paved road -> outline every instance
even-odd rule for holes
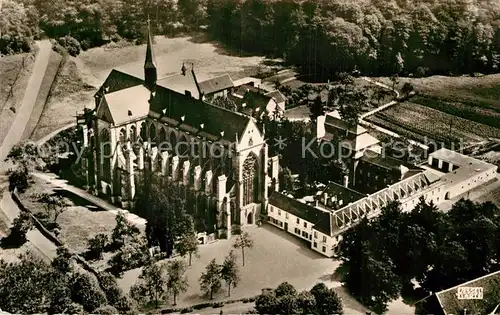
[[[5,138],[0,148],[0,161],[3,161],[11,148],[20,141],[33,110],[39,91],[42,82],[47,68],[51,51],[51,45],[49,40],[44,40],[36,43],[39,47],[32,73],[28,83],[22,103],[18,110],[10,129]]]
[[[27,240],[31,243],[45,256],[45,260],[50,261],[56,256],[56,252],[57,246],[45,237],[38,229],[35,228],[27,233]],[[2,209],[8,221],[8,224],[11,225],[13,220],[18,216],[21,211],[17,206],[17,204],[13,201],[9,192],[5,191],[3,194],[3,198],[0,202],[0,209]]]

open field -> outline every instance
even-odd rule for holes
[[[405,82],[409,82],[414,86],[416,90],[422,94],[441,98],[474,103],[484,105],[500,110],[500,74],[494,74],[481,77],[459,76],[455,77],[441,76],[434,76],[423,78],[409,78],[403,77],[399,78],[400,83],[399,87],[400,89]],[[390,86],[392,85],[389,78],[373,78]]]
[[[232,290],[230,299],[227,296],[227,292],[224,288],[213,300],[235,299],[254,296],[261,293],[261,289],[268,287],[275,287],[286,280],[299,290],[308,289],[318,282],[323,281],[327,283],[333,281],[331,276],[341,262],[324,257],[313,251],[298,239],[290,234],[268,225],[259,228],[255,227],[246,228],[254,241],[254,248],[245,250],[245,266],[240,265],[241,279],[240,285]],[[199,279],[206,265],[215,257],[220,264],[228,253],[234,240],[220,240],[214,243],[200,246],[200,258],[193,258],[193,263],[187,272],[189,287],[187,292],[178,298],[178,307],[195,304],[208,301],[208,298],[202,297],[200,292]],[[134,283],[140,273],[139,268],[125,272],[123,278],[117,280],[126,293]],[[238,258],[238,263],[241,264],[241,251],[236,251]]]
[[[199,80],[204,80],[223,73],[229,73],[234,80],[248,75],[257,73],[265,57],[242,57],[231,55],[223,49],[210,42],[197,42],[188,37],[170,38],[157,36],[154,47],[158,70],[158,77],[160,78],[172,73],[179,72],[184,61],[188,65],[193,63]],[[111,69],[115,68],[138,76],[142,77],[145,52],[145,45],[140,45],[114,49],[104,47],[91,49],[83,53],[78,57],[94,76],[102,82],[106,77]]]
[[[0,143],[4,139],[10,127],[16,113],[10,109],[16,109],[21,105],[34,63],[34,54],[25,54],[21,54],[2,57],[0,60],[0,123]]]
[[[481,141],[488,137],[500,138],[500,129],[458,117],[418,104],[409,102],[405,102],[391,107],[365,119],[368,121],[374,123],[390,130],[417,141],[424,142],[425,138],[448,143],[451,141],[458,144],[462,141],[464,145]]]

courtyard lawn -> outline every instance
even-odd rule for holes
[[[236,251],[241,274],[241,282],[239,286],[231,290],[231,297],[227,297],[227,291],[225,287],[213,300],[217,301],[250,297],[260,294],[263,288],[274,287],[285,281],[289,282],[299,290],[308,289],[318,282],[332,282],[331,276],[341,262],[325,257],[311,250],[307,244],[303,243],[297,238],[290,234],[268,225],[260,227],[251,227],[245,228],[254,240],[254,248],[245,250],[245,266],[241,266],[241,251]],[[210,301],[202,296],[198,280],[207,265],[214,257],[220,264],[231,249],[236,236],[229,240],[220,240],[214,243],[200,246],[200,258],[193,258],[193,263],[187,272],[189,287],[187,292],[179,297],[177,307],[181,307]],[[136,281],[141,269],[135,269],[126,272],[122,278],[118,280],[119,286],[127,293],[130,288]]]
[[[33,197],[35,194],[44,192],[61,194],[69,199],[72,204],[58,217],[57,222],[60,228],[60,233],[58,238],[67,245],[69,249],[79,253],[85,252],[87,248],[87,243],[89,239],[100,233],[104,233],[110,236],[115,224],[115,215],[107,211],[99,209],[82,199],[60,190],[53,186],[35,177],[35,181],[25,193],[20,195],[23,204],[33,213],[44,212],[42,204]]]
[[[443,141],[447,143],[451,141],[457,142],[457,146],[462,140],[464,145],[475,143],[484,140],[488,137],[500,137],[500,129],[448,114],[419,104],[408,102],[397,104],[372,116],[366,118],[367,121],[371,122],[393,131],[411,139],[418,141],[423,142],[425,137],[439,141]]]

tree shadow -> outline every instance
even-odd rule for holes
[[[20,235],[15,231],[11,229],[9,235],[0,239],[0,248],[5,249],[12,249],[19,248],[24,245],[27,241],[26,237],[23,237]]]
[[[73,204],[75,206],[85,207],[91,211],[106,211],[106,210],[100,207],[95,205],[84,198],[72,192],[59,188],[55,188],[54,191],[57,195],[64,197],[70,200]]]

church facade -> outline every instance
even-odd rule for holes
[[[195,199],[195,205],[187,208],[195,216],[202,215],[215,217],[207,229],[230,237],[232,225],[255,224],[259,219],[260,212],[268,206],[268,185],[275,185],[277,190],[278,170],[278,158],[268,159],[268,148],[263,134],[253,118],[205,102],[193,68],[183,64],[180,73],[158,79],[151,34],[148,29],[148,36],[143,79],[116,70],[112,71],[95,96],[95,109],[91,122],[84,126],[84,144],[88,153],[85,161],[88,186],[95,193],[109,198],[113,203],[125,208],[132,208],[137,192],[138,183],[146,170],[165,180],[179,186],[184,195]]]

